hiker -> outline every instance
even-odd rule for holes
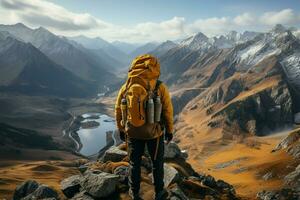
[[[141,176],[141,160],[146,146],[152,161],[155,190],[155,200],[167,199],[168,193],[164,187],[164,183],[163,179],[164,175],[164,139],[168,143],[173,139],[173,109],[172,104],[168,90],[165,84],[158,80],[160,73],[160,64],[156,58],[148,54],[137,57],[134,59],[129,70],[127,80],[125,84],[121,88],[118,95],[115,107],[115,113],[117,125],[120,133],[120,138],[127,143],[130,162],[129,177],[129,184],[130,188],[129,193],[132,199],[141,199],[139,195]]]

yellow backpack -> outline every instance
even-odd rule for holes
[[[155,123],[151,124],[147,123],[146,110],[146,103],[149,98],[153,98],[157,93],[158,88],[161,82],[158,79],[160,72],[160,66],[156,58],[148,54],[139,56],[133,61],[130,69],[128,74],[128,78],[125,85],[125,91],[122,98],[126,98],[127,106],[127,122],[125,125],[125,129],[129,136],[134,138],[147,139],[151,139],[156,137],[161,134],[161,128],[159,123]]]

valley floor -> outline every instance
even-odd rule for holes
[[[272,151],[275,147],[289,132],[283,132],[283,133],[262,137],[251,137],[240,143],[234,142],[225,144],[221,147],[208,147],[209,151],[206,151],[207,148],[203,147],[200,155],[195,156],[193,153],[189,161],[196,170],[200,173],[204,173],[209,174],[218,179],[221,179],[233,185],[240,196],[253,199],[259,191],[266,190],[271,190],[280,188],[283,184],[283,177],[290,171],[286,166],[290,166],[292,170],[294,165],[296,165],[295,161],[284,151],[272,153]]]
[[[77,167],[82,160],[71,160],[75,157],[69,157],[69,161],[32,161],[6,160],[0,161],[0,199],[11,199],[16,186],[26,180],[35,180],[42,183],[46,184],[60,192],[60,181],[67,177],[78,173]],[[60,195],[63,196],[62,192]]]
[[[1,112],[0,117],[0,121],[15,127],[20,127],[36,131],[42,135],[50,135],[56,143],[59,150],[50,150],[37,148],[33,148],[19,144],[15,144],[13,140],[8,144],[0,145],[0,199],[11,199],[16,186],[26,180],[33,179],[37,181],[48,185],[60,192],[60,181],[69,176],[79,172],[77,168],[82,157],[76,154],[72,153],[77,147],[70,138],[65,136],[63,130],[67,128],[72,117],[84,114],[90,112],[95,112],[108,113],[104,105],[92,99],[67,99],[43,96],[31,97],[30,96],[3,94],[1,92],[0,103]]]

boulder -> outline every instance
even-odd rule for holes
[[[176,186],[171,188],[169,191],[170,195],[170,200],[189,200],[189,199],[184,193],[178,185],[176,183]]]
[[[300,140],[300,132],[296,131],[294,132],[292,132],[286,137],[277,145],[273,151],[277,151],[283,149],[285,149],[296,143],[296,142]]]
[[[81,191],[83,192],[77,193],[73,198],[72,196],[71,200],[93,200],[95,199],[88,195],[89,194],[85,191]]]
[[[119,176],[99,171],[87,171],[85,174],[81,183],[82,188],[90,195],[96,198],[101,198],[106,197],[113,193],[115,190],[119,180]]]
[[[184,158],[187,156],[182,154],[181,150],[177,144],[173,142],[168,143],[170,144],[165,144],[164,158],[167,159]]]
[[[120,179],[119,179],[121,183],[127,183],[128,179],[129,171],[129,167],[127,166],[120,166],[116,168],[115,168],[113,172],[113,174],[118,175]]]
[[[226,182],[222,180],[218,180],[216,183],[218,189],[225,193],[230,194],[233,196],[237,193],[236,192],[233,186]]]
[[[180,181],[180,177],[181,179],[179,172],[173,167],[167,164],[164,164],[164,186],[167,187],[171,184],[176,182],[176,183]],[[149,175],[152,179],[152,182],[154,182],[153,175],[151,172]]]
[[[200,179],[202,184],[211,188],[216,188],[217,186],[217,181],[210,175],[200,175]]]
[[[70,177],[69,177],[61,181],[61,189],[65,196],[69,198],[72,198],[75,194],[79,192],[81,187],[80,183],[81,177],[80,175],[75,175]]]
[[[115,146],[113,146],[109,148],[105,153],[103,157],[103,162],[111,161],[113,162],[117,162],[121,161],[127,156],[127,152],[123,150],[121,150],[117,147]]]
[[[39,186],[35,191],[23,198],[22,199],[22,200],[26,200],[41,199],[45,199],[50,198],[55,199],[59,199],[58,194],[56,191],[46,185],[39,185]]]
[[[82,165],[78,167],[78,170],[81,171],[79,172],[83,174],[88,168],[88,166],[84,165]]]
[[[295,188],[299,193],[300,191],[300,163],[295,170],[284,177],[285,184],[289,186],[290,187]]]
[[[180,180],[180,176],[178,171],[173,167],[167,164],[164,164],[164,181],[165,187],[167,187],[171,184],[176,182]]]
[[[300,130],[298,129],[295,130],[289,133],[289,135],[282,140],[272,151],[273,152],[275,152],[283,149],[284,150],[290,155],[294,157],[295,159],[299,159],[300,157]]]
[[[299,200],[300,193],[292,190],[290,189],[282,188],[284,189],[273,191],[262,191],[256,194],[258,195],[256,196],[258,200]]]
[[[28,180],[22,183],[18,186],[16,188],[13,196],[13,200],[19,200],[25,197],[35,191],[39,186],[39,185],[36,181],[32,180]]]
[[[198,176],[197,177],[193,176],[188,177],[188,180],[197,181],[201,182],[203,186],[208,186],[206,187],[212,188],[217,191],[228,195],[233,198],[235,196],[236,192],[233,186],[226,182],[222,180],[217,180],[216,182],[215,178],[210,175],[198,174]]]

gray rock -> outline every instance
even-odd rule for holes
[[[177,183],[179,182],[181,178],[177,170],[173,167],[167,164],[164,164],[164,186],[167,187],[171,184],[176,182]],[[151,172],[149,175],[152,179],[152,182],[154,182],[153,175]]]
[[[177,144],[173,142],[168,143],[170,144],[165,144],[164,158],[167,159],[183,158],[187,157],[186,156],[182,154],[181,150]]]
[[[263,180],[269,180],[273,178],[273,173],[271,172],[266,173],[263,177],[262,176]]]
[[[295,159],[299,159],[300,157],[300,131],[298,130],[292,132],[279,143],[272,152],[275,152],[283,149],[284,150],[290,155],[294,157]]]
[[[236,192],[233,186],[226,182],[222,180],[218,180],[216,183],[218,189],[222,191],[224,193],[225,193],[229,194],[233,196],[237,193]]]
[[[258,195],[256,196],[258,200],[299,200],[300,194],[299,192],[293,191],[294,190],[284,188],[284,189],[273,191],[262,191],[256,194]]]
[[[115,190],[119,180],[119,176],[112,174],[107,173],[98,171],[92,171],[94,172],[87,171],[89,172],[86,172],[83,179],[81,183],[82,188],[90,195],[97,198],[101,198],[106,197],[113,193]]]
[[[181,154],[184,159],[187,159],[188,158],[188,154],[187,150],[181,150]]]
[[[81,191],[83,192],[78,193],[72,198],[70,199],[73,200],[94,200],[94,198],[92,198],[92,197],[88,195],[86,191]]]
[[[81,187],[80,182],[81,176],[79,175],[75,175],[70,177],[69,177],[61,181],[61,189],[65,196],[69,198],[73,197],[75,194],[79,192]]]
[[[233,186],[226,182],[222,180],[215,180],[214,177],[210,176],[211,175],[198,174],[198,176],[197,177],[193,176],[188,177],[188,180],[194,181],[201,182],[203,186],[202,190],[203,190],[202,194],[216,196],[222,194],[228,197],[227,199],[236,199],[235,195],[236,193],[236,192]]]
[[[273,151],[277,151],[282,149],[286,149],[287,148],[296,142],[300,139],[300,134],[298,133],[291,133],[278,144]]]
[[[189,199],[180,188],[180,186],[179,188],[177,184],[176,186],[172,188],[169,190],[170,196],[170,200],[189,200]]]
[[[39,187],[33,192],[27,196],[21,199],[24,200],[28,200],[43,199],[50,198],[55,199],[59,199],[58,194],[56,191],[46,185],[39,185]]]
[[[105,153],[103,158],[103,162],[111,161],[113,162],[117,162],[121,161],[127,156],[127,152],[123,150],[121,150],[117,147],[115,146],[113,146],[109,148]]]
[[[295,188],[299,193],[300,191],[300,163],[295,170],[295,171],[292,172],[285,176],[284,180],[286,185],[288,185],[290,187]]]
[[[81,171],[79,172],[83,174],[88,168],[88,166],[84,165],[82,165],[78,167],[78,170]]]
[[[177,170],[173,167],[169,165],[165,164],[164,165],[164,181],[165,187],[167,187],[171,184],[180,180],[180,176]]]
[[[28,180],[22,183],[18,186],[16,188],[13,196],[13,200],[20,200],[20,199],[25,197],[35,191],[39,186],[39,185],[36,181],[32,180]]]
[[[217,186],[217,182],[214,177],[213,177],[210,175],[202,175],[200,178],[202,184],[209,187],[214,188],[218,187]]]
[[[125,183],[127,183],[128,179],[129,171],[129,167],[127,166],[120,166],[116,168],[115,168],[113,172],[113,174],[118,175],[120,179],[119,178],[120,182]]]

